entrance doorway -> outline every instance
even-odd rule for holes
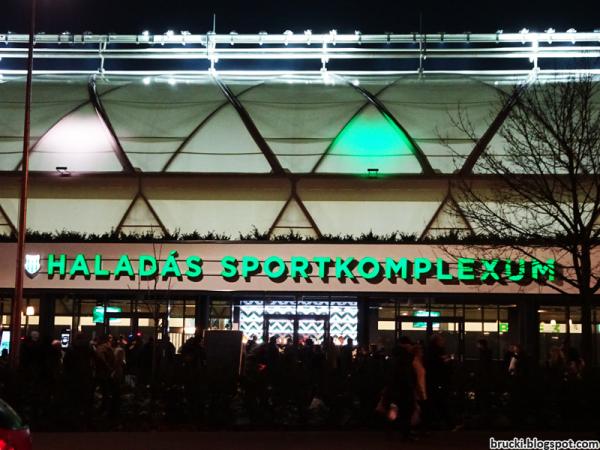
[[[108,311],[104,314],[103,329],[104,335],[112,334],[117,335],[121,334],[126,335],[135,335],[140,333],[161,339],[165,339],[168,335],[168,313],[159,313],[127,312],[114,312]],[[124,327],[119,325],[119,319],[128,319],[129,327]],[[148,323],[148,326],[140,326],[140,319],[145,319],[144,321]]]
[[[447,352],[462,362],[465,354],[465,324],[464,317],[451,316],[441,317],[435,317],[427,316],[423,317],[409,316],[397,316],[395,322],[395,339],[396,344],[403,335],[410,338],[412,342],[420,342],[426,346],[433,334],[440,334],[444,339]]]
[[[264,342],[268,342],[274,335],[279,337],[278,343],[285,344],[287,340],[291,338],[294,342],[304,341],[310,339],[316,344],[321,344],[327,340],[329,336],[329,315],[319,314],[308,314],[304,315],[294,314],[264,314],[263,337]]]

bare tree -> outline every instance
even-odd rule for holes
[[[503,107],[509,103],[512,108],[499,132],[499,137],[504,140],[501,152],[494,153],[489,145],[480,156],[474,173],[464,174],[452,183],[452,189],[462,213],[476,233],[491,238],[485,240],[487,249],[495,248],[499,255],[504,252],[531,257],[541,250],[552,253],[561,265],[555,276],[559,282],[547,284],[561,293],[578,296],[581,304],[582,337],[581,348],[584,358],[589,361],[592,355],[592,302],[600,287],[600,96],[598,84],[589,75],[580,78],[547,82],[534,81],[511,92],[500,94],[500,101]],[[475,140],[472,124],[461,114],[454,124]]]

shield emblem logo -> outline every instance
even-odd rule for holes
[[[41,267],[41,259],[39,254],[32,255],[27,253],[25,256],[25,262],[24,267],[26,272],[30,277],[34,277],[39,271]]]

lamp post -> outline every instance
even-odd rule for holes
[[[17,237],[17,250],[15,274],[15,289],[12,301],[11,316],[10,366],[13,370],[19,367],[21,332],[21,316],[23,300],[23,269],[27,205],[29,174],[30,119],[33,61],[33,54],[36,12],[36,0],[31,0],[30,23],[25,101],[25,106],[22,161],[21,184],[19,208],[19,219]]]

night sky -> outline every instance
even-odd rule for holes
[[[591,31],[600,28],[600,1],[567,1],[557,2],[522,0],[518,1],[470,1],[466,2],[353,0],[305,1],[236,1],[219,0],[208,2],[196,0],[38,0],[38,30],[50,33],[68,31],[75,33],[90,31],[97,33],[138,33],[146,29],[156,33],[162,33],[169,29],[203,34],[211,28],[213,12],[217,14],[217,32],[226,33],[234,30],[240,33],[254,33],[262,30],[272,33],[280,33],[288,29],[298,33],[309,28],[315,33],[336,29],[341,33],[359,30],[365,33],[386,32],[406,33],[419,30],[419,12],[423,17],[423,31],[428,32],[494,32],[498,29],[515,32],[525,27],[537,32],[553,26],[559,32],[572,27],[580,31]],[[27,6],[30,0],[0,0],[0,32],[27,32]]]

